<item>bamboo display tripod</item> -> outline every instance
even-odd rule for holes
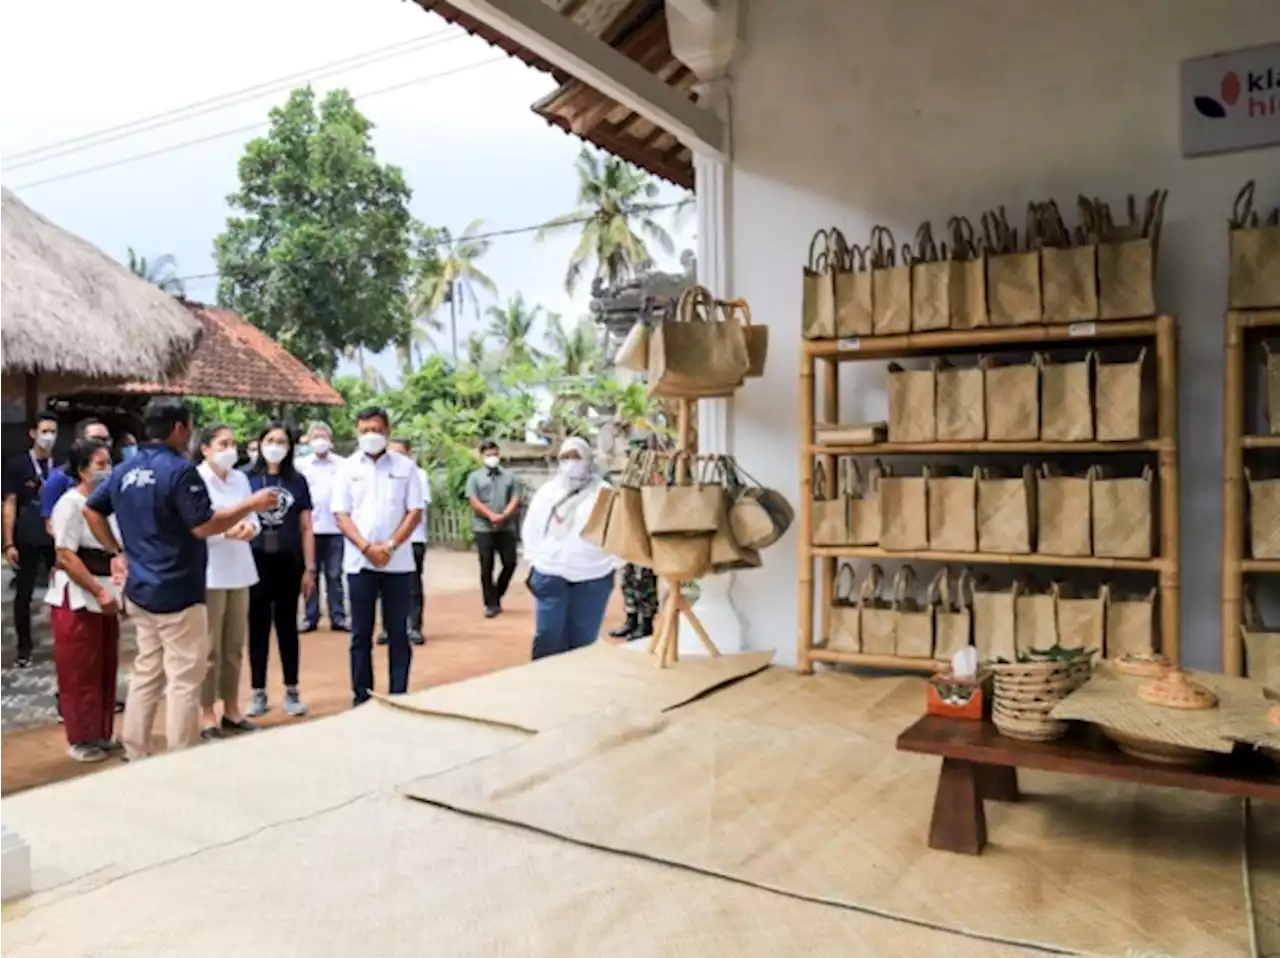
[[[710,656],[716,657],[721,654],[681,590],[681,581],[698,577],[702,572],[695,570],[688,576],[661,577],[661,581],[667,585],[667,597],[658,614],[653,634],[649,641],[648,652],[656,657],[656,667],[664,668],[679,661],[680,615],[685,617]],[[677,411],[676,449],[670,454],[674,461],[676,484],[682,484],[689,479],[690,462],[696,453],[695,443],[692,437],[692,400],[679,399]]]

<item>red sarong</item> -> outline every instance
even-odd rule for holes
[[[69,744],[89,744],[111,739],[116,698],[119,643],[119,618],[83,609],[70,610],[68,596],[63,606],[50,609],[54,638],[54,661],[59,691],[59,703]]]

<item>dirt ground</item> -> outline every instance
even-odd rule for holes
[[[533,600],[523,585],[524,568],[518,572],[506,601],[504,614],[494,619],[484,619],[474,554],[434,551],[428,554],[426,573],[425,646],[415,647],[410,690],[458,681],[528,662],[533,628]],[[350,708],[351,699],[347,635],[326,631],[322,630],[302,636],[300,691],[311,712],[306,719],[289,719],[280,709],[283,692],[277,657],[273,654],[268,693],[274,708],[260,721],[262,734],[275,725],[318,718]],[[94,765],[81,765],[67,758],[62,726],[56,724],[3,734],[0,752],[0,794],[8,794],[113,766],[117,759]],[[387,679],[386,649],[375,647],[375,683],[385,692]],[[621,602],[617,594],[605,624],[606,630],[621,620]],[[199,747],[218,747],[216,742]]]

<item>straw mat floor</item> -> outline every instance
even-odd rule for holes
[[[658,717],[616,709],[543,734],[510,750],[402,788],[407,794],[435,805],[526,826],[594,847],[620,851],[822,901],[847,904],[1005,941],[1108,954],[1135,948],[1206,958],[1250,955],[1250,927],[1241,875],[1242,806],[1236,800],[1054,775],[1023,773],[1024,802],[987,805],[992,843],[981,858],[929,851],[925,841],[938,765],[935,759],[896,753],[891,746],[850,731],[736,721],[714,721],[680,712]],[[1258,803],[1255,817],[1259,843],[1280,845],[1280,814]],[[1280,913],[1280,899],[1257,903],[1266,914]],[[1256,881],[1255,894],[1268,894],[1274,882]],[[766,679],[777,693],[790,683]],[[811,694],[808,708],[823,700]]]

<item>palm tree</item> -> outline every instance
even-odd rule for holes
[[[485,336],[496,341],[504,365],[532,364],[541,357],[540,351],[531,346],[528,341],[533,329],[542,310],[541,306],[528,307],[520,293],[516,293],[504,307],[492,306],[487,310],[488,322],[485,329]]]
[[[456,239],[448,229],[423,228],[420,243],[434,249],[438,256],[438,267],[428,267],[421,270],[411,297],[412,308],[418,313],[432,315],[448,302],[450,310],[450,330],[452,358],[456,366],[459,359],[457,327],[458,313],[470,301],[479,320],[480,312],[477,288],[494,297],[497,293],[497,287],[493,280],[478,268],[475,262],[491,248],[488,240],[477,238],[483,224],[482,219],[473,220]]]
[[[412,372],[423,363],[428,352],[433,352],[437,349],[435,335],[444,332],[445,323],[434,313],[426,313],[411,320],[406,335],[395,344],[395,351],[402,373],[406,375]]]
[[[572,294],[585,273],[588,263],[595,261],[595,274],[613,286],[652,261],[646,238],[668,254],[674,254],[674,244],[669,232],[651,216],[660,188],[654,177],[621,160],[584,147],[577,160],[579,183],[576,209],[545,224],[536,234],[538,241],[567,229],[580,229],[579,243],[571,255],[565,278],[565,289]]]
[[[469,367],[479,369],[486,363],[486,340],[483,332],[474,331],[468,335],[466,342],[467,352],[466,363]]]
[[[176,274],[178,261],[172,254],[164,254],[149,262],[146,257],[138,255],[132,247],[128,247],[127,252],[128,259],[127,268],[135,275],[157,286],[163,291],[176,296],[182,296],[186,290],[182,281]]]
[[[559,376],[592,376],[601,372],[604,364],[604,354],[595,324],[588,318],[584,317],[569,330],[564,327],[561,317],[557,314],[549,314],[546,340],[556,360]]]

